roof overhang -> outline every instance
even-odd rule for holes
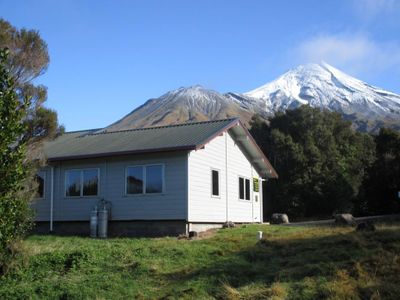
[[[190,145],[192,146],[177,147],[159,148],[145,149],[130,151],[120,151],[116,152],[98,153],[92,154],[76,155],[56,157],[49,157],[46,159],[50,162],[70,160],[75,160],[93,158],[100,158],[114,156],[119,156],[139,154],[156,153],[165,152],[182,151],[186,150],[188,151],[196,149],[196,145]]]
[[[223,132],[228,131],[232,133],[232,137],[235,141],[243,150],[259,174],[264,178],[278,178],[278,174],[271,164],[268,159],[258,145],[247,129],[239,119],[235,119],[224,128],[209,138],[201,144],[196,147],[196,149],[200,149],[207,143]]]
[[[131,150],[127,151],[95,152],[96,148],[92,153],[88,152],[75,155],[74,154],[70,155],[57,156],[57,155],[46,157],[49,162],[95,158],[101,158],[113,156],[119,156],[140,154],[155,153],[198,150],[202,148],[215,138],[225,132],[229,132],[234,140],[242,150],[260,175],[264,178],[277,178],[278,175],[270,163],[249,132],[239,119],[235,118],[222,127],[212,133],[203,140],[194,144],[190,144],[179,146],[175,146],[171,145],[166,147],[150,148]]]

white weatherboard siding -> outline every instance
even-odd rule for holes
[[[195,151],[191,151],[188,158],[189,174],[189,205],[188,220],[194,222],[222,222],[226,221],[226,199],[225,144],[225,138],[226,132],[222,136],[218,136],[209,143],[205,145],[205,148]],[[220,186],[220,197],[211,196],[211,169],[219,170]]]
[[[261,218],[260,209],[260,195],[258,203],[254,201],[253,184],[253,177],[260,177],[240,148],[229,133],[224,133],[205,145],[204,149],[190,152],[188,160],[189,176],[189,222],[224,222],[228,220],[235,222],[260,222]],[[250,201],[246,200],[239,200],[239,190],[238,181],[240,176],[250,179]],[[211,169],[215,169],[220,171],[220,197],[215,197],[211,195]],[[226,207],[228,204],[228,212]]]
[[[187,152],[172,152],[167,153],[139,155],[131,156],[90,159],[67,161],[54,164],[54,221],[89,221],[91,209],[102,198],[112,203],[112,220],[171,220],[186,219],[187,213],[186,189],[187,167]],[[148,164],[164,164],[165,188],[164,193],[156,195],[135,195],[129,196],[125,195],[125,168],[128,166],[143,165]],[[72,169],[84,169],[87,168],[100,168],[99,193],[97,197],[65,197],[65,171]],[[32,206],[36,212],[36,221],[49,221],[50,211],[50,170],[46,174],[45,190],[46,188],[45,199],[34,202]]]

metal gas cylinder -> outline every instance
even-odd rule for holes
[[[90,219],[90,237],[92,238],[96,238],[97,236],[98,217],[98,215],[97,206],[96,206],[92,209]]]
[[[107,204],[106,201],[101,201],[101,205],[98,211],[98,237],[101,238],[107,238],[108,228],[108,217],[109,213],[107,208]]]

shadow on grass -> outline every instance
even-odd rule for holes
[[[211,295],[224,298],[223,294],[227,292],[226,287],[236,290],[240,290],[252,285],[257,285],[265,288],[270,287],[277,283],[283,283],[290,287],[289,298],[305,299],[310,298],[326,298],[332,296],[348,298],[369,298],[375,295],[381,296],[387,299],[396,298],[400,279],[400,231],[385,229],[374,232],[366,233],[352,232],[322,237],[311,237],[277,240],[273,238],[260,241],[253,246],[235,253],[225,252],[223,248],[211,254],[217,256],[209,266],[189,271],[185,270],[167,274],[165,279],[171,282],[179,282],[184,285],[189,282],[206,280],[209,284],[209,291]]]

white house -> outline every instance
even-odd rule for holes
[[[111,204],[110,235],[153,235],[180,234],[220,226],[227,221],[238,223],[255,223],[262,222],[262,180],[277,177],[276,172],[239,119],[220,120],[110,132],[100,129],[65,133],[54,140],[45,144],[44,151],[48,161],[48,166],[39,172],[39,194],[33,205],[35,211],[38,231],[53,231],[57,233],[80,234],[89,234],[90,211],[103,198]]]

